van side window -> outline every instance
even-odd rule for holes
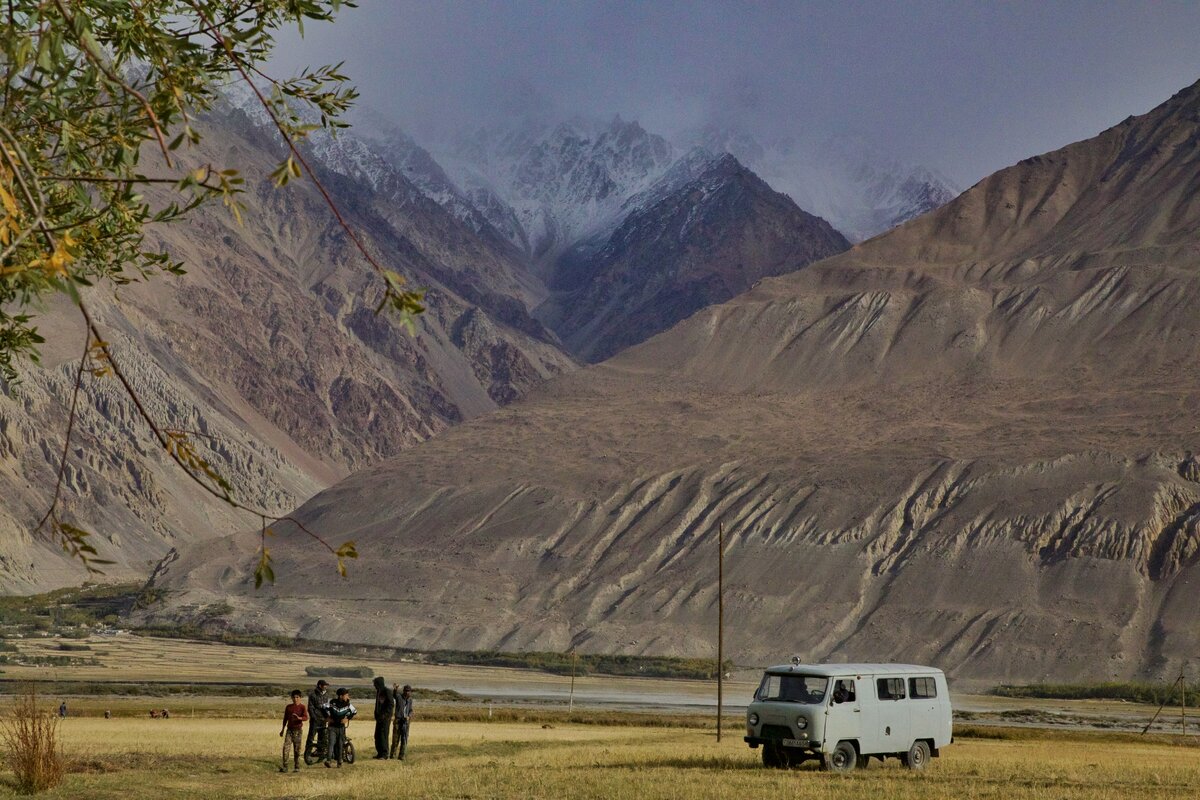
[[[937,698],[937,692],[935,679],[930,677],[925,677],[921,678],[909,678],[909,695],[915,699]]]
[[[882,679],[877,679],[877,692],[879,700],[899,700],[905,698],[905,688],[903,678],[886,678]]]
[[[780,693],[781,677],[777,675],[766,674],[759,689],[758,693],[756,693],[756,699],[762,699],[778,697]]]
[[[851,679],[839,679],[835,681],[834,691],[832,698],[835,704],[856,701],[855,682]]]

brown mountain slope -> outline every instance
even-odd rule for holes
[[[725,523],[729,650],[740,663],[756,663],[798,653],[808,659],[931,661],[960,678],[986,681],[1171,675],[1200,647],[1195,592],[1200,570],[1200,440],[1193,414],[1200,394],[1195,368],[1200,334],[1200,203],[1196,203],[1199,83],[1153,111],[1091,139],[999,172],[940,210],[841,255],[763,284],[605,363],[546,384],[520,403],[474,421],[323,491],[298,511],[309,526],[357,540],[364,557],[345,582],[301,544],[280,552],[279,584],[255,593],[250,580],[254,540],[236,536],[190,549],[165,561],[155,581],[168,598],[145,616],[160,621],[190,618],[219,600],[237,608],[223,623],[318,638],[417,646],[566,649],[707,655],[713,651],[716,526]]]
[[[244,226],[221,208],[203,209],[185,226],[156,230],[157,242],[188,264],[184,279],[162,278],[124,290],[115,298],[102,286],[89,299],[135,384],[164,426],[196,432],[196,446],[237,488],[238,497],[284,512],[336,479],[428,438],[446,427],[510,401],[544,379],[574,365],[528,312],[521,267],[508,248],[494,249],[397,175],[376,172],[373,186],[351,168],[367,162],[322,153],[324,179],[368,247],[419,286],[427,287],[430,308],[411,336],[395,321],[374,314],[379,284],[308,181],[278,191],[264,180],[249,191]],[[113,380],[88,381],[78,437],[71,451],[66,519],[97,534],[101,556],[118,560],[110,577],[144,576],[171,546],[242,529],[253,520],[203,496],[164,461]],[[84,337],[69,308],[60,308],[42,322],[52,342],[43,368],[28,366],[21,386],[0,393],[0,587],[10,591],[50,588],[84,579],[82,571],[53,546],[29,536],[49,500],[60,455],[71,381]],[[280,157],[276,143],[237,111],[212,118],[202,150],[189,155],[196,163],[235,164],[248,175],[266,176]]]

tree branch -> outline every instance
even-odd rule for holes
[[[59,501],[63,484],[72,436],[77,416],[77,407],[84,373],[91,347],[91,329],[85,329],[85,340],[83,350],[76,372],[64,440],[63,450],[57,473],[55,486],[50,505],[46,512],[35,527],[35,531],[40,531],[54,513]]]
[[[128,93],[137,99],[145,111],[150,122],[167,166],[173,167],[172,161],[158,117],[144,95],[117,75],[104,61],[102,54],[94,53],[86,41],[79,40],[77,44],[85,57],[113,82],[120,86]],[[78,31],[75,19],[66,8],[62,0],[53,0],[55,5],[72,30],[78,36]]]
[[[251,77],[230,43],[217,27],[213,26],[202,8],[195,1],[189,0],[189,4],[194,9],[201,20],[212,27],[206,34],[222,47],[240,75],[255,95],[282,137],[289,151],[303,167],[323,198],[340,226],[373,269],[382,277],[386,271],[369,252],[366,247],[341,213],[335,202],[307,161],[269,103]]]

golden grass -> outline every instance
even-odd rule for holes
[[[61,729],[72,768],[64,785],[42,797],[135,800],[190,798],[375,798],[380,797],[495,798],[586,798],[644,800],[687,797],[737,799],[761,797],[928,799],[972,798],[1099,800],[1193,798],[1200,783],[1200,760],[1194,747],[1081,734],[1027,737],[1018,732],[1012,740],[964,739],[951,747],[922,774],[909,773],[893,762],[851,776],[836,776],[805,769],[789,771],[766,770],[736,732],[718,746],[710,732],[582,725],[490,724],[415,721],[409,762],[362,761],[341,771],[310,767],[297,775],[276,773],[279,750],[278,725],[274,720],[152,719],[67,719]],[[357,721],[351,731],[362,755],[369,757],[371,722]],[[12,795],[12,787],[0,784],[0,798]]]

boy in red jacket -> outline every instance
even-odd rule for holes
[[[299,769],[304,724],[309,718],[307,709],[301,701],[302,693],[298,690],[294,690],[291,694],[291,703],[285,707],[280,736],[285,738],[282,751],[282,761],[280,772],[287,773],[288,750],[290,745],[293,752],[294,771],[298,773]]]

